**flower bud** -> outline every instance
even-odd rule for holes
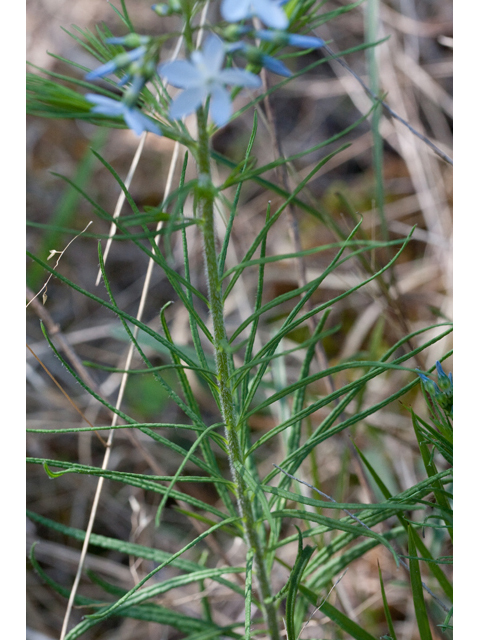
[[[167,4],[163,3],[155,4],[151,6],[152,10],[158,15],[162,17],[170,16],[172,15],[181,14],[182,10],[179,0],[169,0]]]
[[[317,49],[324,46],[324,41],[315,37],[295,34],[277,30],[258,30],[254,34],[262,40],[270,42],[278,46],[286,46],[288,45],[305,49]]]
[[[221,30],[221,36],[225,41],[230,42],[237,42],[240,38],[251,30],[249,27],[236,24],[230,24]]]
[[[422,381],[425,391],[433,398],[437,396],[437,395],[440,391],[436,384],[425,375],[419,372],[418,373],[418,374]]]
[[[453,381],[451,372],[448,377],[446,373],[445,373],[439,361],[436,362],[437,376],[437,380],[439,389],[443,392],[450,391],[453,387]]]
[[[439,361],[436,362],[437,376],[437,384],[435,383],[422,373],[418,372],[423,384],[425,390],[438,404],[444,410],[451,415],[453,412],[453,378],[452,373],[447,375],[444,371]]]
[[[151,38],[148,36],[142,36],[138,34],[134,33],[130,33],[123,37],[114,37],[106,39],[107,44],[118,44],[123,45],[130,48],[136,48],[145,45],[149,44]]]

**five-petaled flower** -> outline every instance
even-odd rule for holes
[[[235,22],[257,16],[261,19],[263,23],[269,27],[276,29],[284,29],[289,25],[289,20],[280,5],[285,3],[287,0],[223,0],[221,7],[221,13],[224,19],[230,22]]]
[[[107,116],[116,117],[122,117],[129,128],[133,130],[137,135],[141,135],[145,131],[151,132],[158,135],[162,135],[160,128],[148,117],[138,109],[131,105],[107,97],[94,94],[86,94],[85,97],[87,100],[95,105],[90,112]]]
[[[210,115],[217,126],[223,126],[229,119],[231,115],[231,101],[229,92],[225,89],[225,85],[232,85],[246,87],[257,88],[262,84],[259,77],[247,71],[238,69],[222,69],[225,56],[225,47],[223,41],[215,36],[210,36],[201,51],[194,51],[191,56],[191,61],[179,60],[160,65],[159,72],[170,84],[185,90],[176,97],[170,105],[169,114],[172,119],[179,119],[196,111],[203,103],[206,98],[210,95]]]

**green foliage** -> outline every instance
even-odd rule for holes
[[[47,530],[99,550],[151,563],[134,587],[126,590],[91,572],[90,577],[105,598],[88,598],[74,592],[73,604],[86,608],[85,616],[64,638],[70,640],[81,637],[109,617],[147,621],[171,627],[188,639],[280,637],[280,610],[285,607],[286,640],[298,640],[313,606],[329,619],[341,639],[374,640],[370,629],[327,600],[340,574],[376,547],[408,571],[420,640],[431,640],[432,601],[446,613],[443,629],[450,630],[452,586],[444,567],[451,559],[418,533],[419,527],[430,528],[444,548],[453,540],[452,497],[453,434],[450,409],[424,393],[428,419],[408,407],[422,465],[421,478],[412,486],[392,494],[380,474],[354,442],[351,455],[366,468],[381,500],[371,503],[336,500],[295,476],[311,463],[316,486],[321,475],[315,452],[356,427],[418,392],[417,360],[452,333],[450,322],[415,328],[387,341],[384,317],[376,323],[367,349],[338,361],[325,356],[326,339],[345,330],[341,319],[330,320],[339,304],[367,292],[391,306],[390,284],[415,232],[393,240],[382,217],[382,240],[373,240],[364,233],[361,220],[346,226],[306,195],[318,172],[350,146],[347,142],[323,155],[323,149],[364,126],[373,111],[376,194],[384,202],[379,129],[380,103],[343,131],[301,152],[260,164],[255,156],[259,121],[255,112],[242,161],[237,163],[211,148],[212,127],[207,122],[208,103],[197,111],[197,135],[168,114],[168,94],[156,70],[138,95],[138,107],[160,124],[163,136],[186,146],[179,186],[167,190],[158,206],[141,206],[106,155],[103,129],[72,179],[64,177],[67,193],[47,226],[37,255],[29,250],[31,283],[45,272],[56,278],[59,287],[117,318],[111,339],[120,349],[127,342],[142,365],[109,366],[90,359],[81,365],[131,378],[126,395],[128,410],[85,382],[76,365],[59,350],[43,323],[42,332],[51,350],[82,389],[115,419],[112,425],[28,430],[35,438],[54,433],[60,442],[74,433],[126,429],[133,439],[141,434],[151,457],[176,465],[174,474],[135,473],[94,462],[86,464],[34,454],[26,459],[30,465],[39,465],[55,484],[86,476],[103,480],[113,487],[133,487],[154,499],[155,527],[165,527],[171,511],[191,526],[174,551],[83,531],[29,510],[30,519]],[[45,248],[74,233],[76,204],[85,201],[100,219],[115,226],[112,243],[127,243],[161,273],[174,299],[155,310],[155,324],[121,308],[101,242],[97,255],[106,296],[96,295],[44,260]],[[28,114],[39,117],[76,119],[104,127],[125,128],[123,118],[95,113],[80,91],[97,91],[107,98],[118,99],[118,84],[108,79],[106,90],[74,76],[88,70],[73,63],[73,77],[44,71],[28,76]],[[285,226],[292,207],[328,230],[333,240],[321,245],[272,255],[269,241],[280,225]],[[251,184],[276,196],[265,208],[265,221],[232,267],[229,260],[244,193]],[[356,8],[359,1],[328,12],[319,11],[324,3],[290,1],[285,5],[292,33],[309,30]],[[130,212],[117,218],[87,192],[94,167],[106,169],[108,179],[124,197]],[[298,271],[313,256],[323,259],[319,271],[280,294],[267,298],[266,275],[272,267]],[[76,28],[69,34],[102,64],[111,60],[126,47],[106,42],[112,35],[104,25],[94,33]],[[244,604],[244,622],[217,622],[214,599],[210,597],[209,584],[219,585]],[[182,591],[201,594],[195,616],[159,604],[159,597]],[[314,154],[313,166],[290,188],[270,177],[308,154]],[[219,546],[217,540],[242,541],[243,560],[235,567],[210,556]],[[227,309],[246,280],[254,283],[252,299],[243,304],[234,327],[225,325]],[[278,88],[324,63],[324,59],[313,62],[277,85],[250,99],[233,119],[272,95]],[[197,27],[189,19],[201,7],[182,0],[183,32],[189,47]],[[190,231],[195,231],[203,244],[205,281],[194,270]],[[42,580],[66,599],[72,593],[43,570],[31,548],[31,563]],[[382,572],[379,565],[379,588],[389,637],[397,640]],[[181,307],[190,334],[181,341],[172,330],[169,318]],[[215,207],[222,207],[226,220],[223,243],[217,247],[214,224]],[[357,277],[338,291],[324,293],[328,280],[349,272]],[[124,28],[135,34],[133,20],[123,0],[120,9],[112,7]],[[268,419],[272,425],[258,435],[251,424],[257,419]],[[321,499],[291,488],[297,480],[319,494]],[[260,51],[272,56],[280,51],[276,44],[263,43]],[[372,39],[349,50],[353,54],[379,44]],[[187,181],[188,160],[197,164],[197,177]],[[211,168],[230,172],[214,184]],[[198,498],[193,488],[209,488],[208,499]],[[349,489],[349,478],[341,477],[336,486]],[[176,417],[155,420],[161,410]],[[106,234],[83,234],[101,241]],[[158,37],[158,53],[168,37]],[[270,465],[272,450],[278,465]]]

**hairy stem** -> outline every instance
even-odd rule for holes
[[[213,323],[214,346],[221,407],[225,428],[231,472],[235,484],[239,509],[242,519],[247,547],[252,551],[255,564],[257,585],[265,619],[267,623],[271,640],[279,640],[279,627],[275,605],[272,601],[272,592],[266,565],[265,556],[256,528],[252,505],[248,497],[247,485],[239,470],[244,467],[232,392],[229,382],[230,374],[227,353],[225,349],[227,338],[224,321],[222,291],[218,270],[214,218],[214,205],[215,193],[211,179],[210,164],[209,141],[207,129],[207,112],[202,107],[197,113],[199,144],[197,158],[199,186],[197,204],[198,217],[203,221],[204,257],[208,287],[208,293]]]

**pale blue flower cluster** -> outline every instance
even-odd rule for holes
[[[254,30],[246,26],[237,26],[230,31],[234,40],[244,35],[248,35],[281,47],[288,46],[293,46],[305,49],[317,49],[324,46],[324,41],[315,37],[291,33],[286,31],[290,21],[281,7],[287,0],[223,0],[221,7],[222,16],[229,22],[235,22],[257,16],[271,29]],[[291,75],[289,69],[279,60],[262,52],[258,48],[241,41],[238,41],[228,45],[229,52],[238,52],[244,55],[249,62],[263,67],[279,75],[287,77]]]
[[[314,37],[288,33],[286,30],[289,25],[289,20],[281,6],[289,0],[223,0],[221,7],[221,15],[228,21],[232,23],[251,18],[255,16],[259,17],[265,25],[272,30],[258,30],[253,32],[254,36],[267,41],[283,46],[289,45],[301,48],[320,48],[324,46],[324,41],[318,38]]]
[[[289,22],[287,17],[281,6],[288,0],[223,0],[221,7],[221,13],[223,18],[230,22],[236,22],[258,16],[266,26],[276,29],[287,29]]]
[[[110,61],[87,74],[85,79],[90,80],[101,78],[111,74],[121,69],[127,69],[127,73],[118,83],[121,87],[131,80],[131,85],[125,92],[121,101],[90,93],[84,97],[94,105],[91,110],[92,113],[113,117],[122,117],[129,128],[139,135],[146,131],[151,132],[157,135],[162,135],[160,127],[150,118],[135,106],[142,90],[154,71],[154,66],[145,58],[148,51],[147,45],[150,39],[148,37],[135,34],[121,38],[111,38],[106,41],[110,44],[120,44],[124,45],[135,44],[140,44],[129,52],[121,53]]]
[[[242,36],[256,38],[280,47],[291,46],[307,49],[324,47],[324,41],[318,38],[288,32],[289,20],[282,6],[288,0],[222,0],[220,11],[223,18],[231,24],[258,17],[268,29],[256,29],[243,25],[232,25],[225,30],[226,38],[234,41],[227,44],[216,35],[210,35],[201,50],[194,51],[188,60],[178,60],[158,65],[158,72],[169,84],[183,90],[171,103],[168,114],[171,119],[176,120],[195,112],[209,99],[209,113],[214,123],[219,127],[227,123],[232,114],[231,99],[227,86],[246,87],[254,89],[262,85],[258,76],[245,70],[223,67],[226,54],[238,53],[256,66],[263,67],[279,75],[289,77],[291,73],[284,63],[254,46],[241,40]],[[118,55],[110,61],[87,74],[86,79],[92,80],[107,76],[120,70],[125,70],[125,74],[118,83],[119,87],[131,82],[121,101],[88,93],[86,99],[93,104],[92,113],[123,118],[128,127],[138,134],[148,131],[161,135],[160,127],[136,107],[141,92],[148,80],[154,75],[158,61],[159,46],[154,44],[152,38],[131,33],[123,38],[111,38],[106,41],[111,44],[121,44],[134,49]],[[163,16],[181,12],[181,4],[176,0],[168,0],[168,4],[152,5],[152,9],[159,15]]]

